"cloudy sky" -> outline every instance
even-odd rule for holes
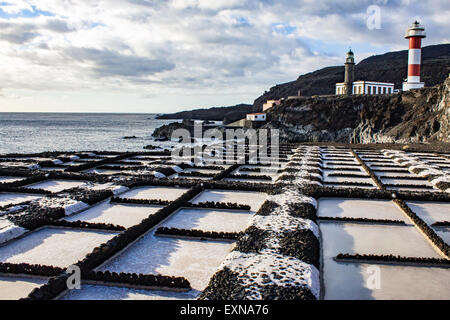
[[[341,1],[319,0],[39,0],[0,0],[0,111],[55,112],[140,112],[159,113],[191,108],[249,103],[275,84],[294,80],[300,75],[326,66],[342,64],[349,46],[354,50],[358,61],[371,55],[407,48],[407,41],[402,38],[406,29],[416,18],[426,25],[428,36],[424,45],[450,43],[450,2],[446,0],[349,0]]]

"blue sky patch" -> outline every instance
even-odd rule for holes
[[[273,23],[272,26],[272,30],[277,33],[280,34],[287,36],[295,33],[296,29],[297,28],[286,23]]]
[[[350,48],[355,52],[355,57],[358,63],[363,59],[358,59],[358,53],[365,53],[382,54],[390,50],[388,46],[374,46],[368,43],[348,43],[350,44],[329,41],[325,41],[317,39],[303,37],[298,39],[309,48],[312,52],[316,52],[320,55],[335,56],[341,56],[345,58],[346,54]]]
[[[32,6],[32,11],[27,9],[15,14],[10,14],[2,10],[2,7],[4,7],[12,5],[11,3],[5,2],[0,2],[0,18],[10,19],[19,18],[31,18],[39,16],[54,16],[54,14],[50,12],[37,9],[35,6]]]
[[[248,26],[250,25],[249,21],[246,17],[242,16],[234,16],[235,21],[234,26],[242,27],[244,26]]]

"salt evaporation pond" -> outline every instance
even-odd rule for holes
[[[432,186],[427,180],[417,179],[410,179],[392,178],[381,178],[383,184],[402,185],[410,185],[425,186],[432,187]]]
[[[278,172],[279,168],[271,169],[269,168],[271,167],[254,167],[256,168],[260,168],[260,171],[245,171],[244,167],[245,168],[248,168],[248,166],[244,166],[237,169],[232,172],[233,175],[237,175],[242,174],[246,175],[253,176],[265,175],[270,177],[273,179],[275,179],[281,175]]]
[[[224,178],[223,181],[232,181],[239,182],[256,183],[272,183],[273,179],[272,177],[272,180],[261,179],[257,179],[239,178]]]
[[[438,202],[413,201],[412,201],[407,201],[406,203],[411,209],[414,212],[425,222],[429,225],[439,222],[450,221],[450,203]]]
[[[179,210],[170,217],[162,226],[171,228],[188,229],[193,229],[205,231],[228,232],[239,232],[245,229],[253,214],[248,211],[228,210],[196,209],[189,209],[185,208]]]
[[[16,276],[12,277],[0,275],[0,300],[18,300],[22,298],[26,298],[32,290],[39,287],[44,284],[49,280],[42,279]]]
[[[354,188],[356,187],[362,189],[374,189],[377,187],[374,185],[349,185],[333,183],[327,183],[326,185],[327,187],[340,188]]]
[[[38,195],[27,194],[19,193],[0,193],[0,207],[3,206],[14,204],[18,204],[23,202],[35,200],[42,198],[42,196]]]
[[[126,171],[110,169],[88,169],[90,170],[86,170],[85,173],[94,173],[102,175],[113,175],[122,174],[126,174]]]
[[[18,177],[4,176],[0,176],[0,183],[9,183],[19,181],[24,179],[26,178]]]
[[[402,166],[396,165],[382,166],[374,164],[374,165],[369,166],[372,171],[381,171],[398,170],[407,170],[407,168]]]
[[[450,228],[448,227],[445,228],[441,227],[436,227],[434,228],[433,228],[436,232],[442,239],[442,240],[448,244],[450,244]]]
[[[322,173],[324,177],[328,176],[331,174],[343,174],[352,175],[356,174],[361,175],[363,174],[368,176],[366,177],[370,177],[363,169],[362,167],[357,167],[359,168],[354,168],[358,170],[359,171],[339,170],[332,170],[326,169],[322,170]]]
[[[44,228],[27,234],[23,237],[13,240],[0,248],[0,262],[37,264],[55,266],[64,268],[82,259],[96,247],[114,237],[118,233],[114,232],[86,231],[49,227]]]
[[[332,176],[331,176],[325,176],[323,180],[324,182],[333,183],[342,183],[346,182],[357,183],[365,184],[367,183],[371,184],[375,186],[374,182],[373,181],[370,177],[365,178],[353,177]]]
[[[27,188],[34,189],[41,189],[49,191],[54,193],[73,188],[80,187],[84,185],[86,185],[86,183],[81,181],[61,180],[47,180],[45,181],[33,184],[27,186]]]
[[[83,284],[80,290],[69,290],[60,300],[181,300],[195,299],[197,293],[196,291],[184,292],[153,290],[144,290],[113,286],[107,286]]]
[[[213,174],[215,175],[221,172],[221,170],[206,169],[188,168],[189,169],[185,169],[183,172],[189,173],[192,172],[196,172],[204,174]]]
[[[261,206],[264,202],[267,196],[265,193],[249,191],[240,191],[218,190],[205,190],[196,197],[190,201],[195,204],[199,203],[211,201],[218,202],[228,202],[241,204],[245,205],[249,205],[253,211],[257,211]]]
[[[67,168],[65,167],[44,167],[46,168],[41,168],[38,170],[43,171],[63,171]]]
[[[402,212],[394,202],[389,200],[377,200],[355,199],[327,198],[320,198],[318,204],[318,210],[317,215],[320,217],[359,218],[376,219],[382,219],[406,221],[404,214]]]
[[[320,227],[322,235],[322,243],[324,295],[324,299],[426,299],[448,299],[450,295],[449,289],[450,270],[443,268],[386,265],[376,265],[381,274],[381,284],[380,289],[370,288],[368,280],[373,273],[373,265],[362,263],[348,263],[338,262],[333,259],[340,253],[386,255],[390,254],[411,257],[425,257],[440,258],[440,256],[412,226],[386,226],[321,222]]]
[[[387,255],[391,254],[409,257],[419,257],[442,258],[413,226],[406,225],[406,226],[381,225],[369,224],[339,223],[321,222],[320,227],[322,233],[323,247],[323,253],[324,257],[335,257],[338,253]]]
[[[422,300],[426,299],[433,300],[446,300],[450,299],[450,270],[443,268],[420,267],[410,266],[378,265],[347,263],[339,263],[327,258],[324,268],[324,300],[331,300]],[[370,285],[371,281],[370,276],[374,274],[374,267],[379,268],[380,280],[380,285],[378,290]]]
[[[111,203],[107,201],[86,210],[80,213],[64,218],[68,221],[83,221],[91,223],[102,223],[118,225],[128,228],[138,224],[144,219],[155,213],[164,206],[153,206],[129,204]]]
[[[120,196],[121,198],[136,199],[144,199],[148,200],[155,199],[159,199],[169,201],[174,201],[190,189],[184,188],[167,187],[151,186],[141,187],[135,188]]]
[[[422,192],[440,192],[440,190],[429,187],[424,186],[410,187],[392,186],[390,186],[386,188],[387,190],[396,191],[408,191],[421,193]]]
[[[134,273],[151,274],[160,274],[164,275],[185,277],[191,283],[191,287],[195,290],[201,291],[206,287],[210,279],[235,244],[224,241],[208,241],[181,239],[164,237],[157,237],[150,233],[126,249],[119,255],[104,264],[98,269],[102,271]]]
[[[328,165],[324,166],[325,169],[342,170],[351,169],[349,170],[360,169],[364,169],[359,164],[351,165],[343,165],[338,164],[334,165]]]
[[[403,173],[384,171],[374,171],[375,174],[379,177],[383,179],[386,178],[406,178],[413,177],[415,176],[408,172]]]

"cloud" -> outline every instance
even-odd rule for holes
[[[33,24],[17,24],[9,22],[4,22],[0,21],[0,40],[4,40],[13,44],[22,44],[27,42],[39,36],[39,34],[34,27]]]
[[[55,19],[51,18],[46,21],[45,28],[52,31],[61,33],[65,33],[74,31],[75,30],[71,27],[70,27],[68,22],[64,20],[60,19]]]
[[[16,19],[0,19],[0,39],[15,44],[24,44],[33,40],[43,35],[47,35],[50,36],[49,33],[66,33],[75,31],[75,28],[71,26],[68,20],[67,20],[45,16],[40,16],[33,19],[20,17]]]
[[[90,88],[107,92],[126,92],[137,96],[162,97],[169,95],[212,95],[227,97],[235,93],[247,96],[249,102],[270,86],[295,79],[300,75],[328,65],[341,65],[349,46],[354,48],[358,61],[372,54],[407,48],[407,42],[402,38],[406,29],[418,15],[425,25],[429,36],[424,45],[450,41],[449,28],[450,3],[446,0],[350,0],[337,2],[330,0],[257,0],[73,0],[69,1],[51,0],[17,0],[1,6],[0,23],[0,57],[3,67],[0,77],[0,87],[54,92],[62,89],[78,90]],[[370,4],[381,7],[381,30],[369,30],[366,25],[366,10]]]
[[[1,2],[0,5],[0,9],[4,12],[10,14],[17,14],[25,10],[32,11],[33,11],[33,9],[31,5],[27,2],[22,0],[14,0],[14,2]]]
[[[136,77],[151,75],[160,72],[174,69],[175,65],[163,58],[155,59],[130,55],[124,55],[108,50],[101,50],[90,48],[79,48],[74,47],[65,49],[65,53],[72,59],[83,62],[92,62],[94,65],[92,69],[99,77],[115,76]]]

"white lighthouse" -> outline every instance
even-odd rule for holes
[[[403,91],[407,91],[413,89],[424,88],[424,83],[420,81],[421,67],[421,44],[423,38],[426,38],[426,35],[424,27],[420,25],[420,23],[416,21],[407,31],[405,37],[407,39],[409,39],[409,48],[408,71],[408,76],[407,81],[403,83]]]

